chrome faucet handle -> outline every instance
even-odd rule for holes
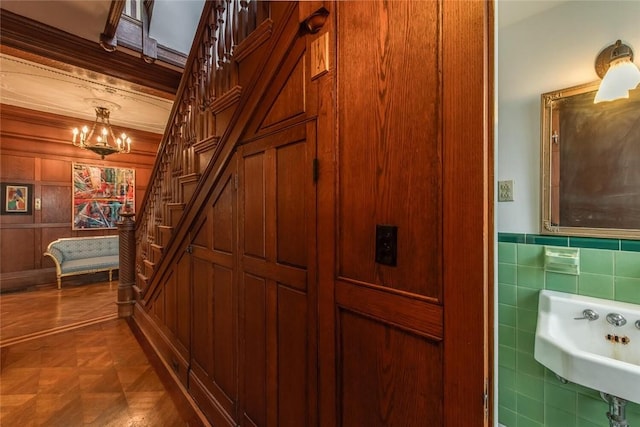
[[[607,321],[612,325],[617,326],[621,326],[625,325],[627,321],[626,320],[621,314],[615,313],[609,313],[606,317]]]
[[[588,309],[586,309],[582,311],[583,317],[577,317],[573,319],[577,320],[581,320],[586,319],[590,321],[593,321],[598,319],[599,317],[598,312],[597,314],[594,310]]]

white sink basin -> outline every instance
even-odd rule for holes
[[[539,297],[539,304],[534,356],[536,360],[556,374],[572,382],[633,402],[640,403],[640,331],[635,324],[640,318],[640,305],[613,301],[546,290],[541,290]],[[622,326],[615,326],[606,321],[609,313],[621,314],[626,320],[626,324]],[[581,317],[586,309],[594,310],[600,317],[595,320],[574,320]]]

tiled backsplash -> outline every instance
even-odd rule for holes
[[[640,242],[626,240],[577,238],[500,233],[498,247],[498,322],[499,406],[498,421],[508,427],[604,427],[609,425],[606,415],[608,404],[602,400],[598,392],[573,384],[562,384],[553,373],[534,360],[533,352],[537,315],[538,294],[540,289],[548,289],[640,304]],[[544,271],[544,245],[580,247],[580,275],[573,275],[548,272]],[[627,406],[627,420],[631,426],[640,426],[640,405],[630,402]]]

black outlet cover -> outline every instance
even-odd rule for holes
[[[376,225],[376,239],[375,258],[375,262],[384,265],[393,266],[397,266],[397,226],[389,225]]]

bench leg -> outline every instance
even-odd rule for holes
[[[109,270],[109,281],[111,284],[112,280],[112,270]]]
[[[58,276],[57,279],[57,286],[60,291],[61,288],[61,277]]]

